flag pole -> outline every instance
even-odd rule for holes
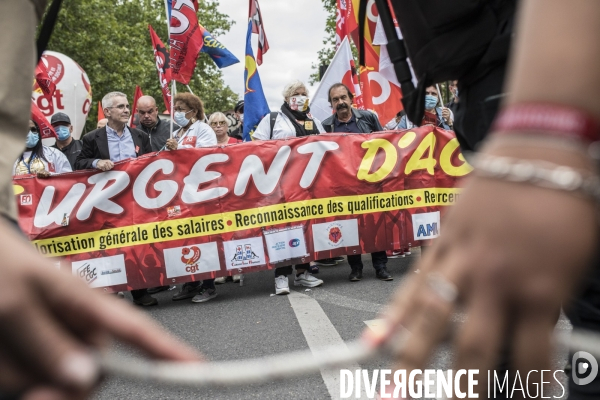
[[[189,85],[186,85],[187,88],[189,92],[193,95],[194,95],[194,94],[191,89]]]
[[[170,120],[170,137],[173,138],[173,128],[174,110],[174,106],[175,86],[176,84],[174,79],[172,79],[171,84],[172,82],[171,95]],[[168,4],[168,0],[164,0],[166,16],[167,26],[167,30],[169,42],[170,47],[170,20]]]

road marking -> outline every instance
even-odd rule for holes
[[[331,347],[338,347],[347,349],[347,346],[317,301],[313,298],[292,290],[288,297],[297,319],[310,349],[313,354],[317,354],[322,348]],[[321,370],[322,377],[332,399],[336,400],[340,398],[340,372],[337,368],[336,370]],[[352,371],[362,368],[356,363],[353,363],[343,367]],[[367,399],[364,390],[361,394],[361,399]]]

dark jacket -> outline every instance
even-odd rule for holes
[[[381,125],[376,115],[369,111],[359,110],[351,107],[352,114],[353,113],[356,120],[357,127],[364,133],[378,132],[384,130]],[[336,114],[334,114],[322,121],[322,124],[326,132],[334,132]]]
[[[158,123],[152,128],[147,128],[140,123],[136,128],[146,133],[149,137],[151,145],[152,151],[156,152],[161,150],[164,146],[167,140],[171,137],[170,126],[170,122],[162,120],[158,117]],[[173,124],[173,131],[180,129],[180,126],[174,123]]]
[[[50,147],[56,148],[64,154],[67,158],[70,164],[73,171],[75,171],[75,164],[77,158],[81,152],[82,148],[82,140],[73,139],[70,144],[60,150],[56,144]]]
[[[109,160],[110,156],[107,137],[106,126],[87,133],[82,139],[82,150],[76,160],[75,167],[76,170],[91,169],[93,168],[92,164],[94,160]],[[135,128],[128,127],[132,137],[136,151],[136,155],[139,156],[152,152],[149,138],[147,134]]]

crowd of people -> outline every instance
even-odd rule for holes
[[[106,121],[100,120],[96,129],[87,133],[80,140],[72,138],[73,128],[69,116],[61,112],[54,114],[50,122],[57,135],[56,143],[51,147],[43,146],[37,125],[31,120],[25,150],[15,164],[13,171],[14,175],[36,174],[39,178],[48,178],[55,174],[90,169],[110,171],[116,162],[155,152],[241,143],[243,122],[244,100],[237,102],[234,111],[235,124],[231,124],[224,113],[215,111],[208,115],[200,98],[190,93],[178,93],[174,99],[173,131],[171,133],[171,122],[161,119],[155,99],[149,95],[138,98],[136,110],[131,110],[126,94],[112,91],[104,96],[101,102]],[[353,92],[341,82],[329,87],[329,99],[333,112],[330,117],[321,122],[310,113],[308,90],[303,82],[296,80],[286,85],[282,93],[283,101],[280,109],[264,116],[253,135],[253,140],[273,140],[322,134],[326,132],[361,133],[370,133],[384,130],[376,114],[370,111],[356,109],[353,105]],[[184,283],[172,297],[174,301],[190,299],[198,303],[209,301],[217,296],[215,285],[225,283],[228,278],[240,282],[241,274],[231,276]],[[345,260],[343,256],[295,265],[293,283],[297,286],[314,287],[322,285],[323,281],[315,276],[319,271],[319,266],[335,265]],[[389,257],[400,257],[411,253],[409,248],[375,252],[371,255],[376,277],[384,282],[394,280],[386,266]],[[159,302],[151,295],[170,288],[165,286],[130,291],[135,305],[154,306]],[[288,276],[294,272],[293,265],[275,268],[275,293],[281,295],[290,293]],[[347,256],[350,269],[349,281],[356,282],[362,279],[363,266],[360,253]],[[449,110],[443,106],[436,109],[439,119],[433,123],[448,129],[451,122]],[[434,96],[428,96],[426,102],[433,103],[431,98],[435,99],[435,105],[427,108],[428,114],[437,104],[437,91]],[[404,115],[392,129],[399,129],[407,121]],[[128,124],[134,116],[138,125],[135,129]],[[421,123],[432,123],[427,117]]]

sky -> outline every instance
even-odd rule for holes
[[[269,43],[269,51],[263,55],[263,63],[258,69],[265,95],[270,108],[276,111],[283,102],[282,91],[285,85],[295,79],[303,81],[307,86],[310,95],[315,93],[316,86],[310,86],[308,82],[310,74],[314,72],[310,65],[318,63],[317,53],[323,46],[322,42],[325,36],[326,13],[320,0],[259,0],[265,32]],[[240,63],[222,69],[224,82],[242,99],[244,91],[244,62],[249,0],[220,0],[220,11],[228,15],[235,23],[227,34],[215,38],[219,41],[239,59]],[[253,50],[256,57],[256,39],[258,35],[253,35]]]

